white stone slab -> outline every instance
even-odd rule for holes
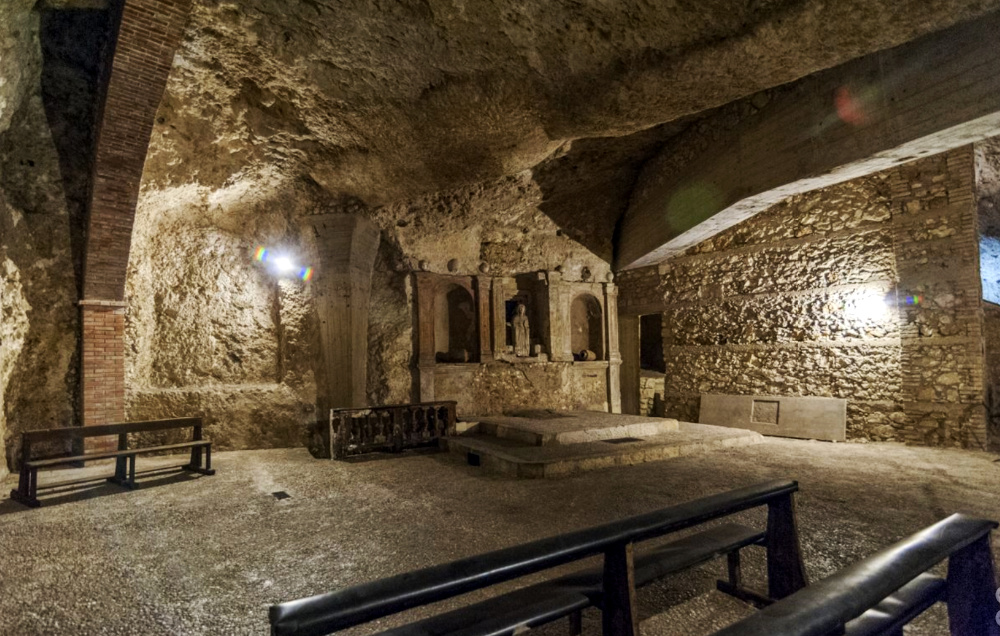
[[[846,441],[846,399],[817,397],[756,396],[740,395],[702,394],[700,404],[699,423],[747,429],[766,435],[795,438],[837,441]]]

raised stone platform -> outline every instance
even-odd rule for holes
[[[610,415],[604,412],[588,411],[561,411],[541,410],[537,411],[523,411],[502,416],[490,416],[478,418],[473,430],[480,434],[518,441],[535,446],[545,446],[553,444],[574,444],[631,437],[642,438],[678,430],[678,421],[673,419],[644,417],[631,415]]]
[[[597,412],[565,412],[541,411],[482,418],[466,424],[464,432],[445,441],[450,451],[465,456],[471,464],[481,466],[487,473],[522,478],[540,478],[564,476],[591,470],[628,465],[759,443],[764,439],[760,434],[747,430],[679,422],[669,419],[619,415]]]

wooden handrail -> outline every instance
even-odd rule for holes
[[[768,482],[704,498],[598,526],[535,541],[359,585],[342,590],[271,606],[269,614],[273,634],[277,636],[319,636],[419,606],[425,605],[599,554],[616,553],[632,543],[658,537],[741,511],[790,498],[798,489],[797,481],[781,480]]]
[[[912,580],[949,557],[948,603],[952,635],[993,636],[999,632],[994,617],[994,588],[996,584],[988,542],[989,533],[998,526],[997,522],[955,514],[822,580],[808,586],[738,623],[716,632],[714,636],[821,636],[836,633],[848,622],[872,608]],[[962,560],[971,560],[979,565],[969,568],[963,567]]]

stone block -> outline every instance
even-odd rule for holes
[[[842,441],[846,439],[846,413],[847,400],[837,398],[702,394],[698,423],[746,429],[768,435],[797,438]]]

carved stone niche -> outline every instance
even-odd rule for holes
[[[434,400],[433,379],[434,367],[438,364],[475,364],[492,361],[490,318],[490,301],[491,279],[487,277],[444,275],[418,271],[414,275],[416,281],[418,336],[418,370],[420,378],[420,400]]]
[[[512,277],[498,278],[493,279],[494,329],[494,358],[510,362],[548,362],[550,349],[549,322],[549,312],[547,290],[547,281],[544,271]],[[515,349],[515,333],[519,305],[524,305],[530,336],[528,356],[519,355]]]
[[[571,365],[572,372],[590,377],[605,375],[609,410],[620,413],[619,367],[621,360],[618,350],[617,291],[612,282],[564,281],[559,271],[543,271],[511,277],[456,276],[422,272],[415,272],[418,328],[418,370],[421,401],[435,401],[435,375],[438,371],[453,380],[460,377],[468,380],[476,365],[500,360],[511,363],[561,363]],[[515,355],[513,331],[517,306],[525,305],[530,334],[529,355]]]

